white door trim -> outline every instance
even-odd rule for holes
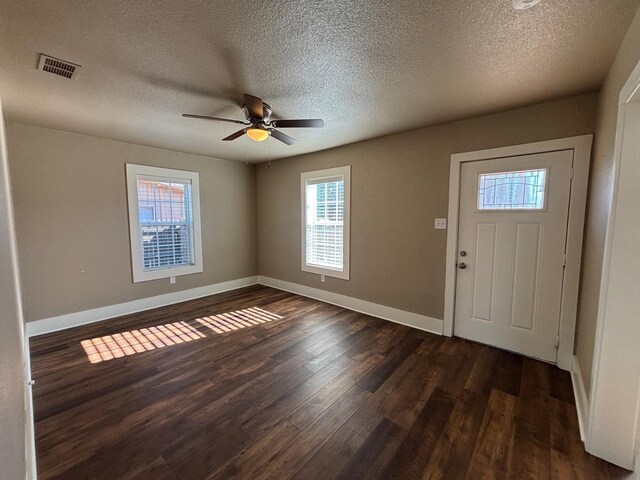
[[[574,170],[569,209],[567,240],[567,263],[563,283],[558,358],[558,366],[565,370],[571,370],[573,354],[581,262],[583,233],[586,205],[589,169],[593,135],[585,135],[561,139],[455,154],[451,154],[448,220],[449,227],[447,235],[444,329],[444,335],[453,336],[456,278],[457,270],[455,265],[457,256],[460,176],[461,163],[563,150],[574,150]]]
[[[607,220],[603,261],[600,286],[590,392],[585,445],[587,451],[599,457],[629,469],[638,469],[640,462],[640,391],[630,388],[626,383],[621,390],[621,382],[625,381],[625,365],[620,363],[619,359],[601,355],[603,350],[620,348],[611,342],[605,345],[605,332],[610,336],[619,333],[620,325],[608,325],[606,320],[608,292],[611,270],[612,249],[616,216],[616,200],[619,189],[619,174],[623,157],[623,145],[627,105],[633,102],[638,102],[640,95],[640,62],[638,62],[626,81],[619,94],[617,119],[612,172],[612,183],[608,206],[609,214]],[[611,403],[610,398],[605,398],[609,392],[622,393],[626,396],[631,395],[636,396],[636,407],[634,412]],[[607,418],[607,411],[626,420],[627,428],[625,432],[618,431]],[[636,437],[634,441],[627,443],[620,441],[622,433],[629,437]],[[620,372],[617,377],[605,372]]]

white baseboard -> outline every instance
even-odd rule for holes
[[[275,288],[297,294],[359,312],[432,333],[442,335],[443,331],[443,320],[438,319],[402,310],[319,289],[272,278],[263,276],[258,276],[258,283]]]
[[[37,475],[35,436],[33,400],[31,378],[32,380],[31,367],[31,362],[29,346],[29,340],[25,331],[24,348],[25,397],[26,422],[25,425],[26,471],[26,480],[37,480]]]
[[[268,286],[322,301],[421,330],[441,335],[443,331],[443,321],[438,319],[370,302],[339,294],[263,276],[253,276],[206,286],[132,301],[34,321],[26,323],[26,331],[27,337],[31,337],[41,335],[151,309],[207,296],[259,283]]]
[[[159,307],[199,298],[256,284],[258,284],[258,276],[253,276],[186,290],[145,298],[124,303],[107,306],[39,320],[26,323],[26,332],[28,337],[40,335],[100,321]]]
[[[589,408],[588,401],[582,375],[577,357],[573,355],[573,362],[571,372],[571,376],[578,418],[581,439],[584,444],[586,437],[586,429],[588,422],[588,416]]]

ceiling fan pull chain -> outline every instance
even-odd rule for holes
[[[245,135],[245,142],[244,140],[245,146],[245,165],[248,166],[248,147],[247,138]]]
[[[270,142],[268,142],[268,168],[271,168],[271,155]]]

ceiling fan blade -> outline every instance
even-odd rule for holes
[[[273,129],[271,131],[270,129],[271,135],[272,137],[288,145],[292,145],[296,143],[298,141],[297,140],[277,130]]]
[[[191,114],[183,114],[182,117],[201,119],[209,120],[220,121],[238,124],[245,125],[249,125],[249,123],[237,120],[228,119],[224,118],[208,116],[199,115]]]
[[[229,141],[234,140],[239,137],[245,134],[246,133],[246,129],[242,129],[224,138],[223,137],[223,141]]]
[[[316,128],[320,128],[324,127],[324,121],[321,119],[296,119],[292,120],[273,120],[270,124],[278,128],[300,128],[307,127]]]
[[[245,104],[250,116],[257,119],[262,119],[264,116],[263,103],[262,99],[248,94],[244,94]]]

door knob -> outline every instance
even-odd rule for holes
[[[467,267],[466,263],[462,262],[458,264],[458,268],[462,269],[466,269]]]

